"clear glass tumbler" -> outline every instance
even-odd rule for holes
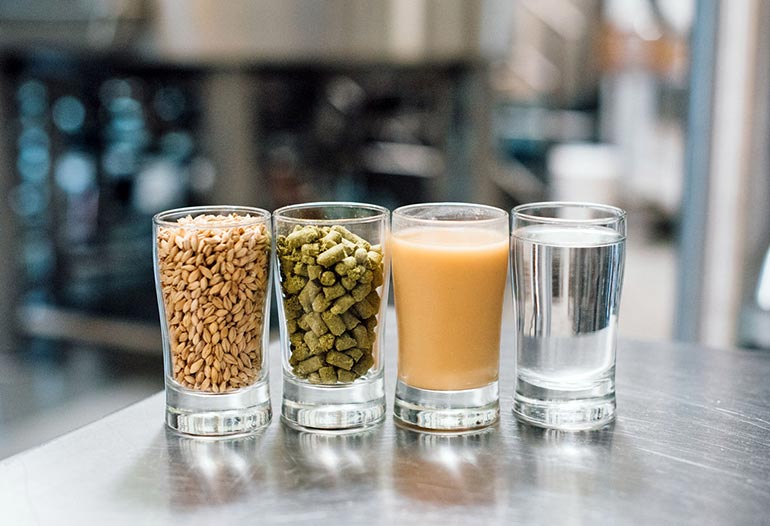
[[[339,202],[322,202],[287,206],[274,211],[276,292],[278,298],[283,366],[282,417],[287,424],[299,429],[337,431],[360,429],[380,423],[385,416],[385,401],[381,353],[389,282],[389,254],[387,248],[390,214],[386,208],[368,204]]]
[[[509,220],[507,211],[488,206],[463,203],[429,203],[405,206],[395,210],[392,217],[393,231],[391,242],[395,305],[398,325],[398,377],[394,407],[394,416],[405,424],[425,429],[455,431],[479,428],[495,423],[499,416],[498,384],[501,326],[509,252]]]
[[[615,393],[615,364],[617,323],[625,257],[626,215],[620,208],[596,204],[560,202],[545,202],[517,206],[512,213],[512,283],[517,324],[516,349],[516,383],[514,399],[514,412],[520,420],[542,427],[578,430],[602,427],[614,419],[616,410]]]
[[[268,379],[269,295],[271,280],[271,245],[270,212],[256,208],[227,206],[183,208],[159,213],[153,218],[154,236],[154,265],[163,341],[166,395],[166,423],[172,429],[192,435],[237,435],[255,431],[270,423],[271,413]]]

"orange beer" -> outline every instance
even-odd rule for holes
[[[399,346],[398,377],[409,386],[432,390],[462,390],[483,387],[498,380],[500,339],[504,293],[508,266],[509,243],[507,232],[464,226],[454,228],[419,226],[395,232],[391,239],[391,250]]]

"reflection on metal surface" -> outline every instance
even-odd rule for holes
[[[600,479],[607,476],[613,447],[613,431],[616,424],[612,423],[603,429],[576,433],[551,429],[541,429],[518,423],[517,429],[521,438],[522,448],[526,453],[526,479],[531,478],[531,483],[556,490],[584,493],[596,493],[602,485]]]
[[[396,491],[405,498],[427,504],[441,504],[453,506],[489,505],[495,502],[503,489],[500,484],[500,460],[486,453],[500,447],[500,431],[496,426],[473,434],[447,435],[427,433],[396,427],[396,440],[393,467],[393,479]]]
[[[166,429],[165,442],[168,453],[168,471],[169,485],[179,487],[183,491],[173,490],[169,492],[172,507],[187,511],[200,507],[206,508],[214,504],[224,504],[242,499],[265,479],[266,458],[259,454],[263,435],[259,434],[231,439],[213,439],[185,437]]]
[[[376,485],[380,466],[377,457],[371,455],[380,428],[358,433],[340,434],[310,433],[296,430],[281,424],[279,433],[282,440],[275,445],[281,450],[276,457],[282,460],[280,487],[287,492],[306,490],[322,487],[332,487],[339,491],[349,491],[356,493],[372,488]]]

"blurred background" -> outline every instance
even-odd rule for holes
[[[676,339],[723,347],[770,348],[770,220],[770,81],[770,3],[752,0],[299,0],[0,0],[0,361],[0,458],[25,449],[163,389],[160,336],[152,272],[151,216],[162,209],[199,204],[243,204],[268,208],[309,200],[359,200],[393,207],[419,201],[454,200],[482,202],[506,208],[541,199],[589,200],[619,205],[629,210],[629,234],[620,337],[650,341]]]

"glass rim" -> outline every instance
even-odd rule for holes
[[[512,209],[511,214],[512,218],[533,222],[548,224],[573,225],[605,225],[621,223],[625,221],[627,215],[626,211],[616,206],[590,202],[568,201],[542,201],[540,202],[528,203],[516,206]],[[552,209],[567,209],[565,208],[586,209],[604,212],[608,215],[603,217],[576,219],[578,218],[566,218],[535,215],[527,212],[535,210]]]
[[[248,226],[259,224],[269,223],[271,214],[268,210],[256,207],[236,205],[204,205],[202,206],[182,207],[159,212],[152,217],[153,222],[156,226],[196,229],[202,229],[231,228],[241,226]],[[209,224],[203,224],[199,225],[191,224],[181,225],[175,220],[169,220],[168,217],[177,216],[177,219],[189,215],[195,216],[204,214],[208,212],[219,216],[224,212],[246,214],[237,220],[227,221],[213,225]]]
[[[394,219],[397,217],[417,224],[446,225],[456,225],[471,224],[475,225],[499,222],[503,219],[507,224],[509,215],[507,211],[501,208],[483,204],[464,202],[429,202],[406,205],[397,208],[392,212]],[[499,213],[498,217],[489,217],[474,219],[453,219],[431,218],[424,218],[407,215],[405,212],[417,209],[424,208],[430,209],[439,207],[454,208],[458,209],[467,208],[472,208],[481,209],[491,212]]]
[[[390,211],[388,208],[378,205],[367,203],[348,201],[319,201],[286,205],[275,210],[272,215],[273,219],[278,221],[317,225],[330,225],[328,224],[340,225],[356,223],[376,222],[389,217]],[[302,210],[322,209],[324,208],[335,208],[352,210],[356,209],[374,212],[371,216],[357,217],[325,218],[304,218],[296,217],[286,214],[292,212]]]

